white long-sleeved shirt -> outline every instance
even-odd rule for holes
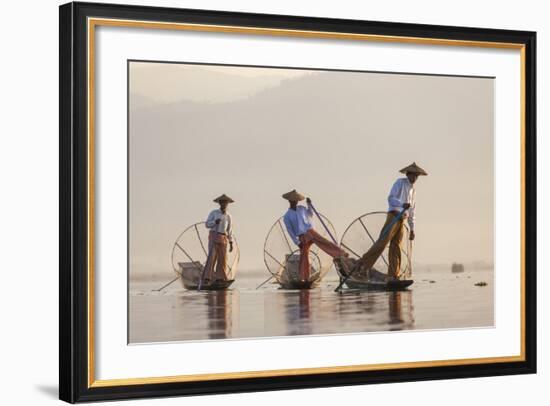
[[[219,233],[226,234],[230,242],[234,241],[233,240],[233,235],[232,218],[230,214],[226,212],[225,215],[220,209],[216,209],[211,211],[206,221],[206,227],[211,230]],[[217,219],[221,219],[220,220],[219,224],[215,224]]]
[[[403,203],[410,203],[410,208],[404,213],[404,217],[406,217],[411,231],[414,231],[415,219],[415,192],[414,185],[409,182],[408,178],[398,178],[393,185],[388,196],[388,200],[389,206],[388,211],[396,211],[401,212],[403,209]]]
[[[299,240],[298,236],[306,232],[313,227],[310,220],[313,216],[313,211],[309,203],[307,208],[303,206],[299,205],[296,208],[296,210],[289,208],[284,216],[284,221],[287,231],[291,238],[293,242],[297,245],[299,244]]]

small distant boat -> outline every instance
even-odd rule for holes
[[[415,282],[411,279],[391,279],[385,274],[372,267],[371,269],[366,272],[355,272],[346,280],[345,284],[349,289],[369,290],[396,291],[405,290]],[[334,262],[340,278],[345,278],[347,274],[348,270],[352,270],[356,261],[352,259],[346,259],[346,267],[343,266],[342,260],[336,259]]]
[[[464,272],[464,265],[460,263],[453,263],[451,267],[451,272],[454,273],[460,273]]]
[[[208,242],[208,229],[206,229],[204,221],[192,225],[187,228],[179,235],[174,244],[172,251],[172,263],[174,271],[179,276],[183,287],[189,290],[198,290],[200,282],[208,256],[207,246]],[[233,238],[233,251],[228,253],[226,274],[226,279],[211,280],[203,280],[200,290],[222,290],[227,289],[232,285],[235,280],[240,255],[239,246],[234,236]]]
[[[283,217],[280,217],[271,227],[266,237],[264,245],[264,262],[268,271],[277,282],[282,289],[312,289],[319,285],[323,278],[332,266],[332,258],[322,251],[314,244],[309,251],[310,269],[310,273],[308,281],[301,281],[299,277],[299,272],[300,250],[293,244],[284,224]],[[330,237],[317,218],[312,219],[313,226],[317,232],[326,238]],[[334,227],[330,221],[324,215],[320,214],[326,224],[334,235],[336,235]]]

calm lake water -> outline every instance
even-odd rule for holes
[[[413,276],[415,283],[405,292],[365,292],[353,291],[333,292],[338,283],[335,273],[327,275],[319,287],[312,290],[296,291],[278,289],[278,284],[268,283],[259,289],[255,288],[269,276],[266,272],[239,272],[236,281],[228,291],[186,291],[178,280],[161,292],[154,291],[172,278],[168,272],[165,280],[144,280],[131,282],[129,295],[129,340],[131,344],[172,341],[283,336],[317,334],[332,334],[419,329],[438,329],[480,327],[491,327],[494,323],[494,282],[492,270],[473,270],[454,275],[449,271],[416,272]],[[478,282],[486,282],[487,286],[474,286]]]

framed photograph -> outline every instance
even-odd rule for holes
[[[60,7],[60,399],[71,402],[301,388],[531,373],[536,372],[536,159],[535,80],[536,36],[534,32],[85,3],[68,3]]]

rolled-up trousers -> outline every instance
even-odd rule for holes
[[[299,267],[300,278],[303,282],[309,280],[310,272],[310,266],[309,253],[311,245],[315,244],[322,250],[333,258],[346,255],[345,251],[340,248],[339,246],[328,240],[312,229],[310,229],[305,233],[300,235],[299,239],[301,243]]]
[[[226,280],[227,278],[226,272],[227,264],[227,253],[228,239],[226,235],[218,233],[214,231],[209,231],[208,257],[205,266],[205,279],[214,280]]]
[[[383,226],[378,239],[362,257],[360,261],[362,269],[368,270],[372,268],[378,259],[383,253],[388,243],[390,243],[388,257],[388,276],[396,278],[399,274],[401,265],[401,244],[404,232],[403,224],[405,219],[403,216],[398,220],[394,222],[395,218],[400,214],[395,212],[388,212],[384,226]],[[392,224],[390,229],[390,224]]]

